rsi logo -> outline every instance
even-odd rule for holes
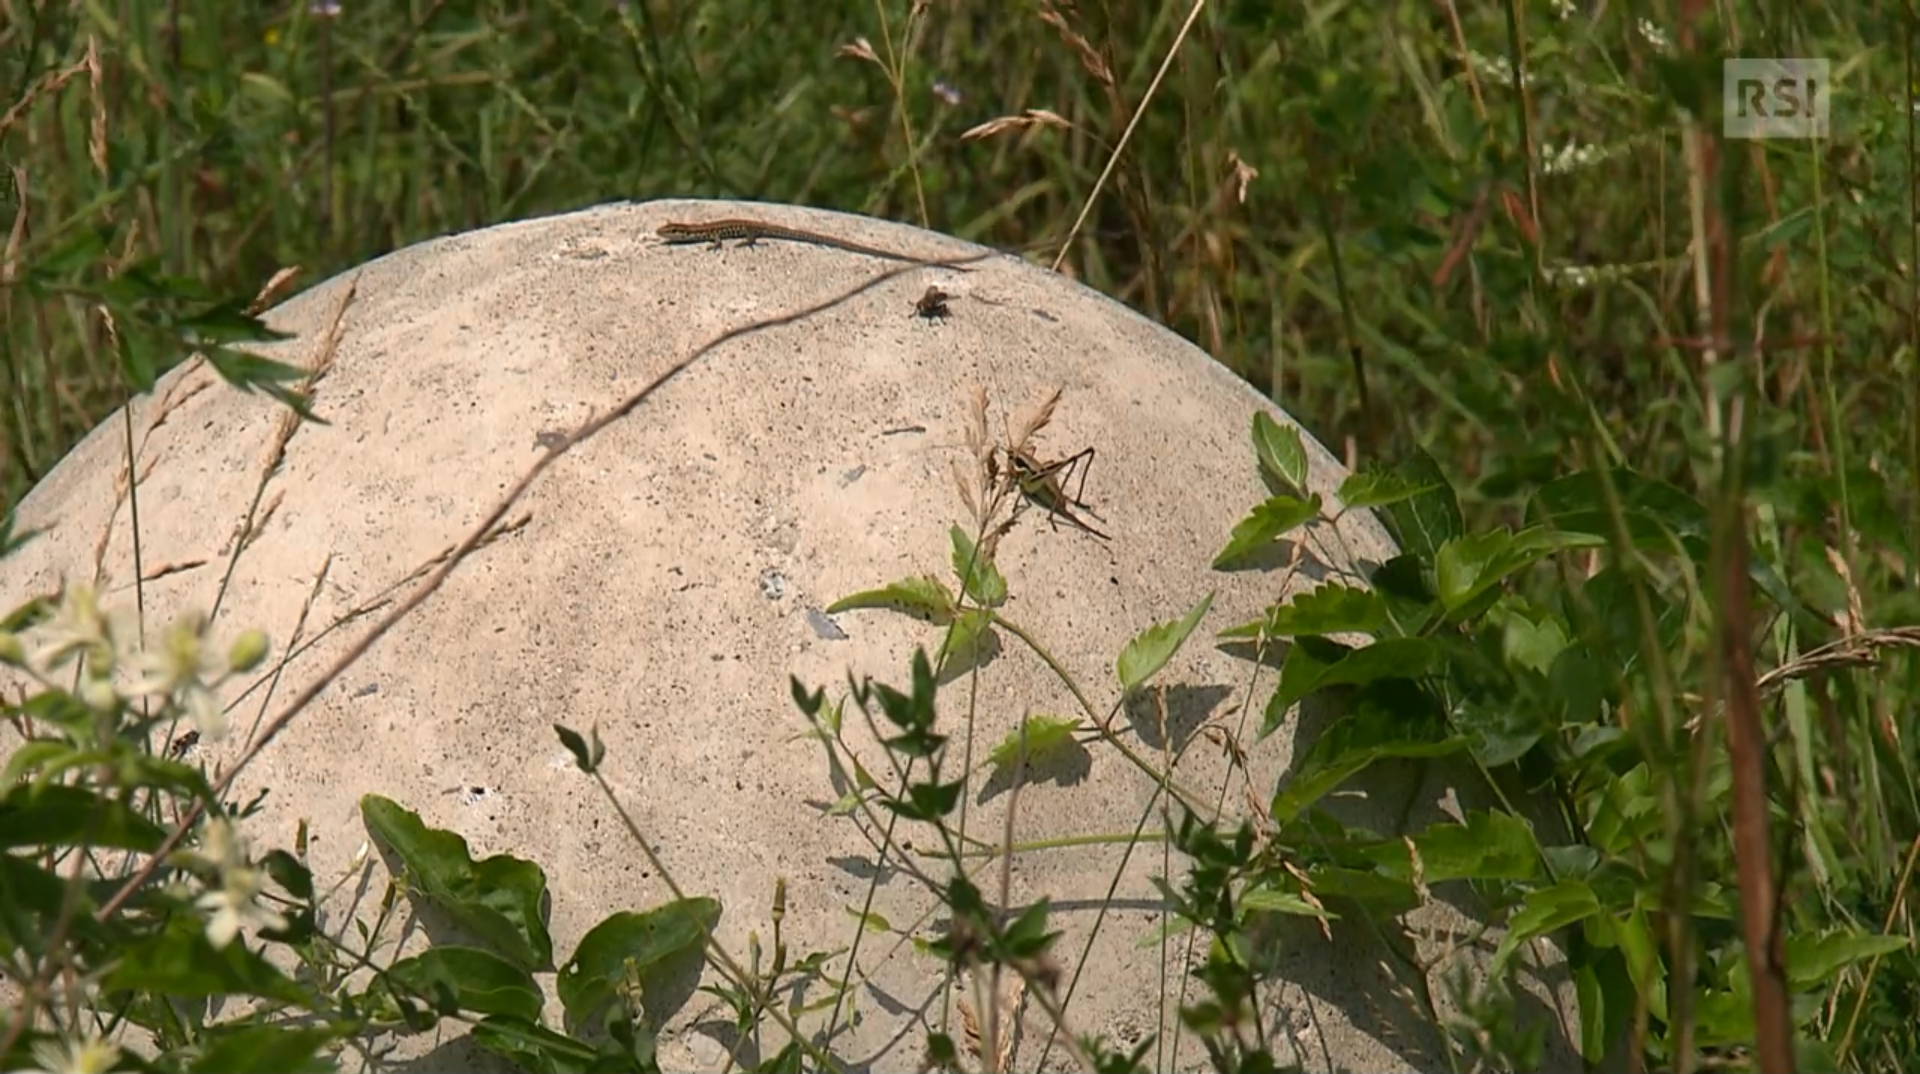
[[[1829,108],[1828,61],[1812,59],[1771,59],[1763,60],[1725,60],[1723,71],[1723,134],[1731,138],[1818,138],[1827,135]]]
[[[1823,101],[1818,80],[1781,77],[1768,82],[1757,78],[1744,78],[1736,81],[1736,92],[1739,102],[1738,115],[1742,117],[1791,119],[1814,116],[1818,112],[1817,102]]]

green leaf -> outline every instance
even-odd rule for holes
[[[537,1022],[544,1004],[544,994],[529,973],[487,950],[441,943],[415,956],[394,963],[387,973],[393,981],[416,994],[437,1002],[443,996],[452,1001],[455,1010],[441,1010],[448,1015],[456,1010],[484,1015],[510,1015]]]
[[[1609,1044],[1628,1031],[1634,1002],[1633,984],[1625,969],[1625,959],[1619,951],[1582,943],[1571,944],[1568,957],[1578,1000],[1579,1022],[1579,1044],[1582,1057],[1595,1066],[1602,1063]]]
[[[1392,916],[1408,912],[1420,904],[1419,894],[1409,882],[1375,872],[1322,864],[1309,867],[1306,871],[1308,885],[1316,897],[1349,899],[1367,906],[1372,912]]]
[[[1179,620],[1151,626],[1129,641],[1118,656],[1117,669],[1123,693],[1130,694],[1163,668],[1184,643],[1210,607],[1214,594],[1210,592]]]
[[[60,729],[77,742],[93,742],[93,729],[97,719],[91,710],[70,693],[59,689],[48,689],[29,697],[24,703],[10,708],[34,721]]]
[[[1671,549],[1673,536],[1709,536],[1710,516],[1705,505],[1676,486],[1622,467],[1603,471],[1589,470],[1568,475],[1541,486],[1527,506],[1528,521],[1557,528],[1605,536],[1614,530],[1608,514],[1608,483],[1617,492],[1620,511],[1636,541],[1647,539]]]
[[[161,789],[183,798],[196,799],[209,805],[215,804],[215,797],[201,769],[195,765],[190,765],[164,756],[141,752],[123,760],[119,778],[123,786],[128,785]]]
[[[1549,555],[1568,549],[1598,546],[1606,542],[1596,535],[1532,527],[1516,535],[1508,533],[1504,528],[1483,534],[1462,536],[1443,544],[1436,557],[1436,579],[1440,598],[1449,615],[1456,615],[1502,582],[1507,577]]]
[[[77,276],[91,267],[103,263],[108,256],[109,234],[104,226],[86,227],[82,226],[69,231],[64,244],[43,252],[25,262],[30,287],[38,288],[66,282],[68,278]]]
[[[1456,494],[1432,456],[1423,450],[1417,451],[1397,466],[1394,472],[1406,485],[1422,490],[1403,499],[1398,499],[1389,505],[1388,515],[1401,548],[1430,563],[1441,547],[1461,534],[1464,525]]]
[[[1406,475],[1390,472],[1372,471],[1351,474],[1340,484],[1335,497],[1348,509],[1380,508],[1400,503],[1420,495],[1435,492],[1445,487],[1443,482],[1415,482]]]
[[[855,920],[864,931],[885,934],[892,931],[892,926],[888,918],[878,912],[870,911],[863,912],[851,906],[843,906],[843,911]]]
[[[1298,893],[1264,885],[1246,891],[1238,902],[1239,909],[1244,912],[1264,912],[1313,917],[1325,920],[1337,920],[1339,916],[1309,902]]]
[[[1674,485],[1623,468],[1582,471],[1542,485],[1527,505],[1527,519],[1558,530],[1594,535],[1609,540],[1623,526],[1633,547],[1649,553],[1684,554],[1703,566],[1708,561],[1711,515],[1705,504]],[[1799,603],[1767,558],[1755,555],[1749,559],[1749,577],[1780,608],[1794,609]],[[1613,519],[1606,490],[1609,481],[1619,500],[1619,527]]]
[[[1060,931],[1050,931],[1046,928],[1051,900],[1043,896],[1023,910],[1004,930],[1002,948],[1005,954],[1024,959],[1037,958],[1046,952],[1061,935]]]
[[[711,935],[721,915],[721,904],[713,898],[698,897],[670,902],[643,913],[625,911],[613,914],[589,930],[558,975],[557,990],[571,1026],[586,1025],[589,1017],[605,1003],[613,999],[629,966],[639,973],[643,988],[652,982],[648,970],[673,969],[679,955],[698,955],[707,936]]]
[[[1377,593],[1330,582],[1308,592],[1297,594],[1284,603],[1271,606],[1262,620],[1239,625],[1220,632],[1220,638],[1269,638],[1342,633],[1374,633],[1385,622],[1386,608]]]
[[[118,963],[107,974],[102,986],[109,991],[153,992],[175,999],[198,999],[212,996],[249,995],[304,1007],[314,1001],[300,987],[238,939],[217,950],[207,938],[199,920],[191,915],[176,918],[163,930],[140,939],[127,948]]]
[[[1279,682],[1268,702],[1257,737],[1263,739],[1282,724],[1287,714],[1299,700],[1310,693],[1330,666],[1352,651],[1350,647],[1316,636],[1301,636],[1289,647],[1283,660]]]
[[[958,525],[950,528],[952,547],[952,563],[956,576],[961,579],[963,592],[977,605],[988,609],[1003,605],[1008,593],[1006,580],[990,558],[980,555],[973,539]]]
[[[1586,882],[1575,879],[1563,879],[1552,886],[1529,893],[1508,923],[1508,930],[1498,945],[1488,971],[1490,979],[1499,979],[1513,954],[1521,945],[1539,937],[1574,924],[1601,912],[1601,906],[1593,890]]]
[[[1842,929],[1816,936],[1800,935],[1789,937],[1786,943],[1787,963],[1791,985],[1797,989],[1809,989],[1826,984],[1831,976],[1844,967],[1858,961],[1904,950],[1910,945],[1903,936],[1878,934]]]
[[[790,1040],[783,1048],[772,1056],[765,1059],[754,1068],[756,1074],[800,1074],[805,1069],[802,1059],[802,1051],[798,1042]]]
[[[1028,764],[1069,747],[1074,743],[1073,735],[1080,725],[1080,720],[1042,715],[1030,715],[997,744],[988,756],[989,763],[1000,769],[1010,769],[1017,764],[1022,748],[1022,735]]]
[[[1635,909],[1617,919],[1615,934],[1630,979],[1641,995],[1648,997],[1649,1013],[1665,1021],[1668,1017],[1667,975],[1662,961],[1661,941],[1655,938],[1653,929],[1644,910]]]
[[[230,1030],[208,1029],[200,1058],[186,1069],[194,1074],[256,1074],[261,1071],[287,1072],[291,1074],[326,1074],[338,1069],[331,1059],[319,1055],[319,1050],[335,1038],[335,1032],[323,1027],[295,1027],[280,1025],[244,1025]]]
[[[55,873],[18,854],[0,854],[0,943],[38,955],[45,953],[45,946],[54,932],[55,922],[61,919],[67,892],[67,882]],[[91,934],[94,902],[83,887],[75,906],[70,910],[73,929],[83,934]]]
[[[1380,598],[1393,633],[1402,636],[1416,636],[1425,632],[1439,615],[1440,610],[1437,597],[1433,593],[1419,557],[1408,554],[1402,554],[1392,558],[1371,573],[1367,580]]]
[[[531,1074],[588,1074],[598,1053],[588,1045],[529,1020],[505,1016],[490,1016],[476,1025],[470,1035],[477,1044],[507,1059]]]
[[[1430,758],[1458,751],[1463,743],[1449,735],[1443,719],[1411,684],[1402,682],[1399,689],[1369,689],[1355,698],[1355,711],[1324,729],[1303,758],[1299,758],[1272,800],[1270,813],[1276,823],[1289,821],[1352,776],[1377,761],[1388,758]]]
[[[1452,713],[1454,727],[1465,739],[1472,754],[1481,764],[1490,769],[1513,763],[1533,749],[1555,726],[1543,705],[1529,702],[1518,696],[1490,698],[1462,697]]]
[[[958,605],[952,593],[937,579],[925,576],[896,581],[880,589],[861,591],[838,600],[825,609],[826,614],[833,615],[845,610],[886,608],[901,611],[940,625],[950,624],[957,613]]]
[[[1298,670],[1288,674],[1301,647],[1297,641],[1283,664],[1280,684],[1269,703],[1260,733],[1262,739],[1278,727],[1286,712],[1301,699],[1315,692],[1340,685],[1362,685],[1395,678],[1411,678],[1425,674],[1434,662],[1438,650],[1433,642],[1420,638],[1387,638],[1357,649],[1339,648],[1344,654],[1329,662],[1312,653],[1302,653]]]
[[[1443,823],[1430,826],[1413,840],[1420,855],[1423,879],[1428,885],[1454,880],[1530,880],[1538,874],[1540,862],[1539,850],[1531,829],[1524,820],[1507,813],[1495,811],[1469,811],[1464,824]]]
[[[1279,424],[1266,411],[1255,411],[1252,423],[1252,438],[1258,463],[1262,472],[1280,485],[1282,489],[1296,496],[1304,496],[1307,473],[1307,459],[1298,428]]]
[[[0,786],[13,786],[25,779],[33,779],[43,772],[54,773],[86,763],[86,754],[76,748],[65,738],[29,739],[14,750],[4,769],[0,769]]]
[[[985,609],[970,607],[956,616],[947,628],[948,632],[943,644],[941,674],[945,675],[950,669],[970,667],[982,660],[993,622],[992,614]]]
[[[251,300],[233,299],[217,303],[197,313],[175,318],[172,323],[195,346],[221,346],[244,342],[275,342],[294,338],[291,334],[274,329],[259,317],[247,312]],[[290,372],[275,378],[290,381],[301,379],[307,371],[299,366],[282,366]]]
[[[606,749],[597,732],[597,724],[590,728],[590,737],[584,738],[575,731],[558,723],[552,723],[552,727],[564,746],[574,758],[575,764],[582,772],[591,774],[597,771],[606,754]]]
[[[964,782],[959,781],[943,784],[935,782],[909,784],[906,800],[888,797],[880,800],[882,806],[908,819],[932,822],[944,817],[953,811],[964,788]]]
[[[95,846],[149,852],[157,849],[166,838],[166,831],[121,801],[100,796],[83,787],[60,784],[23,784],[14,787],[0,802],[0,849],[19,847]]]
[[[362,813],[370,832],[388,846],[401,859],[409,885],[524,970],[537,973],[552,966],[552,942],[542,916],[542,901],[546,891],[545,873],[533,863],[503,853],[475,863],[464,839],[455,833],[426,827],[417,815],[385,797],[369,794],[361,799]]]
[[[1250,557],[1263,550],[1280,536],[1319,516],[1322,506],[1322,499],[1317,493],[1304,500],[1288,495],[1277,495],[1256,506],[1248,516],[1234,526],[1229,542],[1215,558],[1211,565],[1214,570],[1223,570]]]
[[[1501,622],[1503,650],[1509,663],[1545,676],[1551,676],[1561,655],[1566,652],[1570,641],[1564,620],[1551,611],[1515,603],[1508,606]]]

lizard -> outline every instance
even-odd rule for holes
[[[753,246],[761,239],[774,239],[811,244],[884,259],[927,265],[949,267],[962,272],[971,271],[952,262],[903,254],[804,229],[749,218],[732,218],[694,223],[668,222],[657,229],[657,236],[670,245],[708,242],[711,249],[719,249],[726,240],[740,240],[741,246]],[[978,255],[960,260],[979,260]]]

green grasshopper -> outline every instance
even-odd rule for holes
[[[1042,465],[1028,451],[1007,450],[1010,474],[1023,496],[1045,508],[1049,514],[1049,524],[1054,526],[1056,518],[1063,518],[1078,528],[1102,540],[1112,539],[1074,514],[1071,508],[1077,508],[1092,516],[1092,510],[1078,497],[1084,493],[1084,483],[1094,455],[1094,448],[1088,448],[1066,459]],[[1064,480],[1070,480],[1077,469],[1080,481],[1075,494],[1070,496],[1065,492]]]

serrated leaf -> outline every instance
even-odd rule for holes
[[[1436,556],[1436,581],[1442,603],[1450,615],[1468,607],[1513,574],[1548,556],[1564,550],[1602,545],[1605,541],[1596,535],[1532,527],[1517,534],[1510,534],[1503,528],[1482,534],[1461,536],[1443,545]]]
[[[1288,495],[1277,495],[1256,506],[1248,516],[1235,525],[1228,543],[1212,562],[1212,569],[1223,570],[1262,551],[1280,536],[1319,516],[1323,503],[1317,493],[1304,500]]]
[[[1257,737],[1263,739],[1279,727],[1298,701],[1312,691],[1328,667],[1351,651],[1349,647],[1320,637],[1306,636],[1297,639],[1288,649],[1283,660],[1279,682],[1268,701]]]
[[[947,636],[943,642],[941,675],[956,666],[971,666],[980,659],[983,645],[987,642],[993,621],[991,613],[981,608],[968,608],[956,616],[948,628]]]
[[[1255,411],[1252,424],[1252,439],[1260,469],[1288,492],[1296,496],[1304,496],[1307,474],[1307,458],[1298,429],[1290,425],[1284,427],[1264,411]]]
[[[1117,660],[1117,671],[1123,693],[1130,694],[1163,668],[1184,643],[1209,609],[1214,595],[1210,593],[1178,620],[1150,626],[1127,643]]]
[[[1313,917],[1325,920],[1337,920],[1338,916],[1308,901],[1298,893],[1276,889],[1270,886],[1262,886],[1247,890],[1238,902],[1241,910],[1249,912],[1266,912]]]
[[[1413,839],[1420,855],[1423,879],[1428,885],[1454,880],[1531,880],[1539,873],[1540,857],[1537,843],[1525,820],[1499,811],[1469,811],[1464,824],[1444,823],[1432,825]]]
[[[1283,664],[1280,682],[1266,710],[1260,732],[1262,739],[1278,727],[1288,709],[1316,691],[1342,685],[1358,686],[1393,678],[1414,678],[1425,674],[1434,662],[1439,651],[1433,642],[1422,638],[1387,638],[1357,649],[1338,646],[1322,640],[1320,646],[1307,647],[1308,638],[1302,636],[1290,650]]]
[[[455,833],[427,827],[416,814],[381,796],[369,794],[360,799],[363,815],[370,832],[400,857],[412,887],[523,969],[536,973],[551,967],[552,942],[542,915],[542,902],[546,889],[546,877],[536,864],[503,853],[475,862],[464,839]]]
[[[990,558],[979,555],[977,547],[970,535],[957,525],[950,528],[952,547],[951,561],[957,578],[961,580],[963,592],[977,605],[987,608],[1001,607],[1007,597],[1007,582]]]
[[[1398,465],[1394,471],[1407,485],[1420,489],[1417,493],[1391,503],[1387,513],[1402,549],[1430,562],[1444,544],[1460,535],[1464,524],[1456,494],[1432,456],[1423,450],[1418,449]]]
[[[1337,583],[1326,583],[1313,590],[1295,595],[1285,603],[1271,606],[1262,620],[1239,625],[1220,632],[1218,637],[1234,639],[1282,638],[1340,633],[1373,633],[1385,622],[1386,610],[1378,594]]]
[[[1347,509],[1364,509],[1384,507],[1403,502],[1420,495],[1437,491],[1443,486],[1432,482],[1415,482],[1405,475],[1392,472],[1372,471],[1351,474],[1340,484],[1335,496]]]
[[[953,594],[936,578],[923,576],[895,582],[879,589],[861,591],[838,600],[825,609],[826,614],[833,615],[845,610],[882,608],[896,610],[920,617],[942,626],[951,624],[959,608]]]
[[[1321,863],[1306,869],[1308,886],[1316,897],[1349,899],[1367,906],[1373,912],[1393,916],[1408,912],[1419,905],[1419,894],[1409,882],[1374,872]]]
[[[1023,732],[1025,754],[1030,764],[1072,744],[1074,732],[1080,727],[1080,720],[1042,715],[1028,716],[989,753],[989,763],[1000,769],[1009,769],[1016,765],[1021,754]]]

